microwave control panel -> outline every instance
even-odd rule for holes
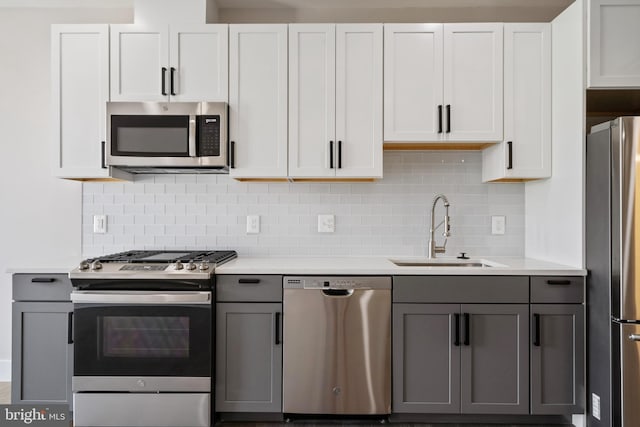
[[[197,157],[220,156],[220,115],[203,115],[201,116],[197,116],[197,129],[198,127],[197,138],[198,143],[197,152]]]

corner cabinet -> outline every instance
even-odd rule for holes
[[[239,24],[229,26],[229,104],[230,176],[237,179],[287,178],[287,118],[288,114],[287,97],[288,80],[287,73],[287,24]]]
[[[502,140],[503,132],[503,23],[480,23],[476,24],[395,24],[385,25],[385,102],[385,140],[391,149],[396,142],[496,142]]]
[[[216,335],[215,386],[215,413],[282,413],[282,276],[256,276],[252,275],[234,276],[221,275],[217,277],[216,290]]]
[[[65,404],[72,405],[71,381],[73,368],[73,345],[71,337],[71,328],[73,305],[70,300],[72,285],[65,274],[13,274],[12,331],[12,359],[11,404]]]
[[[588,14],[588,88],[640,88],[640,28],[637,24],[640,20],[640,0],[589,0]]]
[[[504,24],[504,141],[483,150],[482,182],[501,181],[518,181],[551,177],[551,26],[546,23],[526,23],[524,24]]]
[[[130,174],[105,166],[106,122],[106,104],[109,99],[109,25],[52,25],[51,40],[52,99],[53,147],[53,162],[52,173],[57,177],[71,179],[130,179]]]
[[[289,176],[293,178],[382,178],[382,24],[291,24],[289,28]]]
[[[167,25],[151,26],[129,25],[111,25],[111,101],[146,101],[169,102],[227,101],[228,76],[227,72],[228,54],[228,26],[223,24],[201,25]]]

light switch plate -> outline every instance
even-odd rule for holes
[[[599,420],[601,419],[600,398],[597,394],[593,393],[592,394],[592,415],[595,419]]]
[[[324,215],[318,215],[318,233],[331,233],[335,232],[335,216],[331,214]]]
[[[260,216],[256,215],[248,215],[247,218],[246,229],[246,233],[249,234],[258,234],[260,231]]]
[[[107,219],[106,215],[100,214],[93,216],[93,232],[97,234],[105,234],[107,229]]]
[[[493,216],[491,217],[492,221],[492,225],[491,232],[494,235],[503,235],[505,234],[506,226],[506,217],[504,216]]]

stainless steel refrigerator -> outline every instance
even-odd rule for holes
[[[587,378],[588,426],[597,427],[640,427],[640,181],[640,117],[622,117],[593,127],[587,139],[586,150],[586,260],[588,272],[587,284],[588,366]]]

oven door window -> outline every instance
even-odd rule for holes
[[[122,305],[112,306],[78,305],[74,310],[74,375],[101,376],[126,375],[145,376],[210,376],[211,352],[211,306],[136,306]]]
[[[138,116],[132,115],[111,115],[111,155],[116,156],[161,157],[189,157],[189,115],[142,115]]]

